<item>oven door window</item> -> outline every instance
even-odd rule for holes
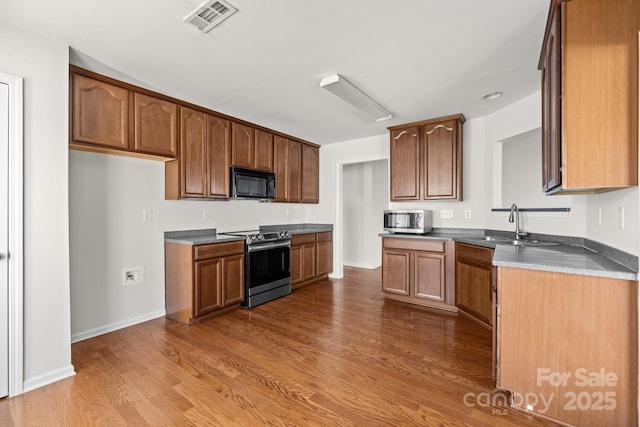
[[[290,248],[288,247],[273,248],[249,252],[247,255],[249,281],[248,286],[251,288],[290,277]]]

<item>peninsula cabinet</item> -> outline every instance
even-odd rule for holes
[[[637,282],[626,280],[504,267],[499,267],[497,274],[497,338],[498,358],[497,387],[520,397],[512,400],[512,407],[529,411],[560,422],[564,425],[587,426],[635,426],[638,422],[637,407],[638,351]]]
[[[462,200],[462,125],[465,120],[462,114],[456,115],[396,126],[388,128],[390,132],[391,192],[390,197],[392,201],[424,200]]]
[[[326,278],[333,269],[333,250],[332,231],[325,232],[296,234],[292,236],[291,243],[291,284],[294,289],[314,282]]]
[[[218,199],[225,199],[229,197],[229,165],[230,143],[230,121],[206,114],[200,111],[182,107],[180,111],[180,149],[178,159],[165,163],[165,199],[197,198]]]
[[[455,257],[456,261],[455,272],[455,301],[460,313],[463,313],[485,327],[492,329],[493,325],[494,301],[494,269],[492,265],[493,249],[460,243],[456,243]]]
[[[161,99],[118,85],[117,81],[72,66],[70,74],[70,116],[71,122],[70,147],[74,149],[106,153],[126,154],[131,156],[164,159],[175,158],[177,153],[178,125],[177,104]]]
[[[302,143],[278,136],[274,136],[274,172],[276,176],[276,196],[275,201],[280,202],[301,202],[302,159]]]
[[[638,33],[640,29],[640,1],[573,0],[569,1],[552,0],[539,65],[542,78],[542,190],[548,194],[559,193],[595,193],[638,185]]]
[[[241,167],[243,168],[273,172],[273,134],[245,125],[233,121],[232,128],[231,166]]]
[[[385,298],[425,306],[452,311],[457,311],[454,301],[455,242],[451,241],[413,238],[382,237],[382,291]]]
[[[165,294],[166,316],[181,323],[190,324],[210,317],[214,315],[236,307],[244,300],[244,241],[198,245],[191,245],[165,242]]]

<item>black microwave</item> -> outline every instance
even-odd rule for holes
[[[253,170],[235,167],[230,167],[230,197],[241,199],[271,199],[275,198],[275,174],[270,172],[260,171]]]

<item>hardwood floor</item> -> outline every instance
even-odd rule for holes
[[[473,426],[537,426],[554,424],[534,419],[503,406],[487,407],[476,400],[476,396],[493,397],[497,395],[491,375],[491,334],[468,319],[394,302],[385,302],[380,293],[380,271],[346,268],[344,279],[322,281],[296,291],[291,295],[250,310],[241,309],[189,327],[161,318],[74,344],[72,348],[72,360],[78,375],[20,396],[0,400],[0,425],[5,426],[147,426],[173,425],[188,426],[257,426],[261,425],[394,426],[404,425]]]

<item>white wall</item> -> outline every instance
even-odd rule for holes
[[[69,150],[71,291],[71,335],[75,341],[164,315],[164,250],[163,235],[165,231],[208,228],[217,228],[219,232],[255,228],[261,225],[305,222],[305,205],[297,204],[263,203],[248,200],[238,201],[164,201],[164,162]],[[143,283],[125,288],[121,283],[122,269],[143,266],[145,275]],[[151,210],[153,221],[143,222],[142,210]],[[209,210],[209,219],[203,219],[203,210]]]
[[[388,190],[388,162],[384,160],[350,164],[343,165],[343,192],[344,253],[343,259],[344,265],[366,268],[375,268],[381,266],[381,241],[379,235],[383,230],[382,217],[382,211],[387,209],[389,201]]]
[[[24,391],[73,375],[70,345],[69,246],[67,129],[68,125],[68,49],[66,45],[37,37],[4,25],[0,29],[0,70],[24,78],[24,293]]]
[[[381,160],[389,160],[389,146],[387,134],[334,144],[325,145],[320,148],[320,205],[307,205],[307,221],[314,222],[330,223],[334,224],[334,270],[330,277],[343,277],[343,256],[344,226],[342,217],[343,207],[343,166],[348,164]]]

